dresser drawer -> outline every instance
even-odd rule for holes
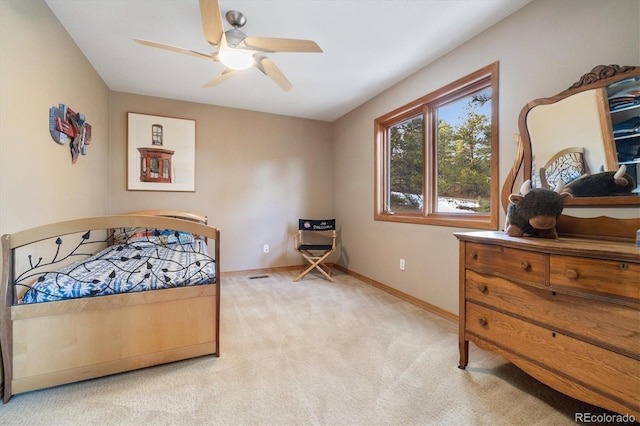
[[[466,301],[466,330],[468,338],[481,338],[519,357],[543,365],[553,371],[561,371],[567,376],[612,398],[624,401],[637,408],[640,403],[639,391],[640,375],[640,361],[607,350],[527,322]]]
[[[569,256],[550,255],[550,286],[555,287],[566,287],[571,289],[603,294],[615,295],[637,300],[640,299],[640,264],[627,262],[593,259]]]
[[[633,307],[553,292],[548,290],[513,283],[505,279],[476,273],[472,271],[466,271],[466,299],[545,325],[555,330],[626,352],[640,359],[640,310]]]
[[[545,281],[545,254],[498,246],[474,243],[470,242],[466,244],[465,257],[465,264],[466,268],[477,272],[499,276],[522,282],[539,283],[541,286]]]

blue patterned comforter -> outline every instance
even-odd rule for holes
[[[20,302],[24,304],[87,297],[196,285],[215,282],[215,260],[208,255],[204,240],[179,241],[173,244],[159,243],[151,238],[142,238],[138,240],[111,246],[83,261],[43,275],[26,291]]]

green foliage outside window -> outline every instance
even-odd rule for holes
[[[438,197],[468,200],[472,202],[473,207],[460,207],[460,210],[467,210],[471,212],[489,212],[491,189],[490,181],[491,171],[491,120],[485,114],[478,112],[485,103],[490,102],[490,96],[485,93],[468,97],[468,102],[460,112],[459,124],[453,124],[444,120],[438,120],[437,155],[437,181]],[[423,205],[424,178],[425,174],[424,153],[423,116],[419,115],[389,128],[390,146],[390,207],[392,211],[422,210]]]
[[[423,116],[418,116],[390,128],[390,204],[391,210],[421,210],[423,203],[424,169],[423,130]]]
[[[452,198],[475,201],[477,205],[468,209],[474,212],[488,212],[491,193],[491,121],[489,117],[477,111],[488,99],[483,102],[472,96],[463,110],[464,114],[460,118],[463,122],[458,125],[452,125],[442,120],[438,121],[437,156],[438,174],[437,178],[438,196]]]

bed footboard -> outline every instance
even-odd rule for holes
[[[200,286],[111,296],[86,300],[82,299],[13,307],[13,370],[11,380],[12,394],[106,375],[202,355],[217,354],[216,311],[217,285],[204,285]]]

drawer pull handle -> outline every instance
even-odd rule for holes
[[[486,327],[487,323],[486,319],[482,318],[479,318],[478,321],[479,324],[484,327],[485,325]]]
[[[472,259],[476,260],[478,257],[478,256],[477,252],[473,251],[475,252],[471,252],[471,255]]]
[[[488,289],[486,285],[482,284],[479,284],[478,286],[478,290],[482,293],[486,293]]]
[[[565,274],[567,278],[571,279],[575,279],[578,278],[578,272],[572,269],[568,269]]]
[[[528,262],[524,261],[523,261],[520,263],[521,269],[526,271],[530,266]]]

